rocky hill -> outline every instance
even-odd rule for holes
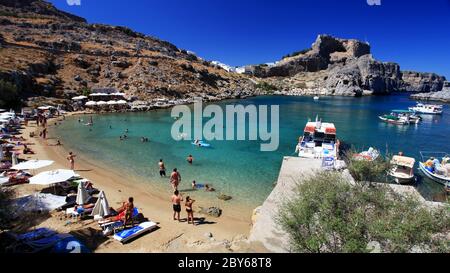
[[[371,48],[369,44],[361,41],[335,38],[328,35],[319,35],[311,48],[286,57],[272,66],[265,65],[253,66],[248,68],[249,73],[257,77],[268,79],[274,85],[283,90],[300,94],[344,95],[349,96],[368,94],[385,94],[398,91],[427,92],[440,91],[446,78],[430,73],[423,73],[406,71],[402,72],[399,65],[395,63],[376,61],[371,54]]]
[[[144,100],[164,96],[170,98],[194,96],[204,94],[212,95],[221,94],[236,96],[244,92],[254,92],[254,83],[246,76],[227,72],[170,43],[135,32],[125,27],[89,24],[82,18],[58,10],[52,5],[42,0],[0,0],[0,78],[5,82],[14,84],[16,91],[16,97],[0,95],[5,104],[19,99],[39,96],[65,98],[81,93],[87,89],[106,87],[112,87]]]
[[[445,78],[431,73],[401,72],[399,64],[379,62],[372,57],[370,45],[361,41],[335,38],[328,35],[319,35],[311,48],[288,56],[273,66],[263,65],[249,67],[246,75],[228,72],[220,67],[168,42],[136,32],[126,27],[87,23],[85,19],[56,9],[53,5],[42,0],[0,0],[0,108],[31,98],[40,102],[48,98],[57,98],[59,103],[95,88],[115,88],[139,100],[148,100],[161,97],[172,98],[187,98],[195,96],[229,98],[269,93],[278,90],[303,95],[319,94],[330,95],[358,96],[364,94],[387,94],[394,91],[437,91],[441,89]]]
[[[443,102],[450,103],[450,82],[445,82],[442,91],[436,92],[419,93],[411,96],[414,100],[415,99],[423,101],[438,101]]]

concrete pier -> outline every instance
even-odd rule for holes
[[[278,215],[278,207],[286,200],[293,196],[294,192],[293,190],[301,180],[301,178],[313,173],[321,168],[322,161],[319,159],[310,159],[295,157],[284,157],[277,184],[272,192],[260,208],[258,208],[259,212],[255,214],[253,227],[250,233],[249,240],[261,242],[269,251],[280,253],[284,253],[289,252],[288,238],[286,235],[276,223],[276,219]]]

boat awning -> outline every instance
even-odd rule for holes
[[[413,158],[401,156],[394,156],[391,162],[391,164],[399,166],[405,166],[403,167],[413,168],[415,164],[415,159]]]
[[[306,126],[304,131],[312,134],[314,133],[316,128],[315,125],[307,124],[307,126]]]

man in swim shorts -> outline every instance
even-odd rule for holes
[[[179,192],[180,191],[176,190],[173,195],[171,199],[173,207],[173,212],[174,210],[173,216],[173,220],[177,220],[180,221],[181,203],[183,201],[183,197],[182,196]]]
[[[170,177],[170,182],[172,186],[174,191],[178,190],[178,187],[181,180],[181,176],[177,169],[175,168],[172,173]]]

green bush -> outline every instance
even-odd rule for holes
[[[17,88],[15,84],[0,79],[0,107],[8,107],[17,104],[19,101],[19,96]]]
[[[317,174],[305,179],[295,190],[295,197],[282,205],[277,221],[285,232],[289,235],[291,251],[305,253],[363,253],[372,251],[368,248],[369,242],[378,242],[381,252],[409,252],[420,246],[420,251],[433,252],[449,252],[449,241],[438,234],[444,234],[450,231],[449,208],[431,210],[425,207],[417,200],[410,196],[400,196],[387,186],[367,187],[359,185],[351,186],[340,173],[327,172]]]
[[[89,96],[90,95],[92,91],[88,88],[83,88],[82,91],[82,95],[85,96]]]

